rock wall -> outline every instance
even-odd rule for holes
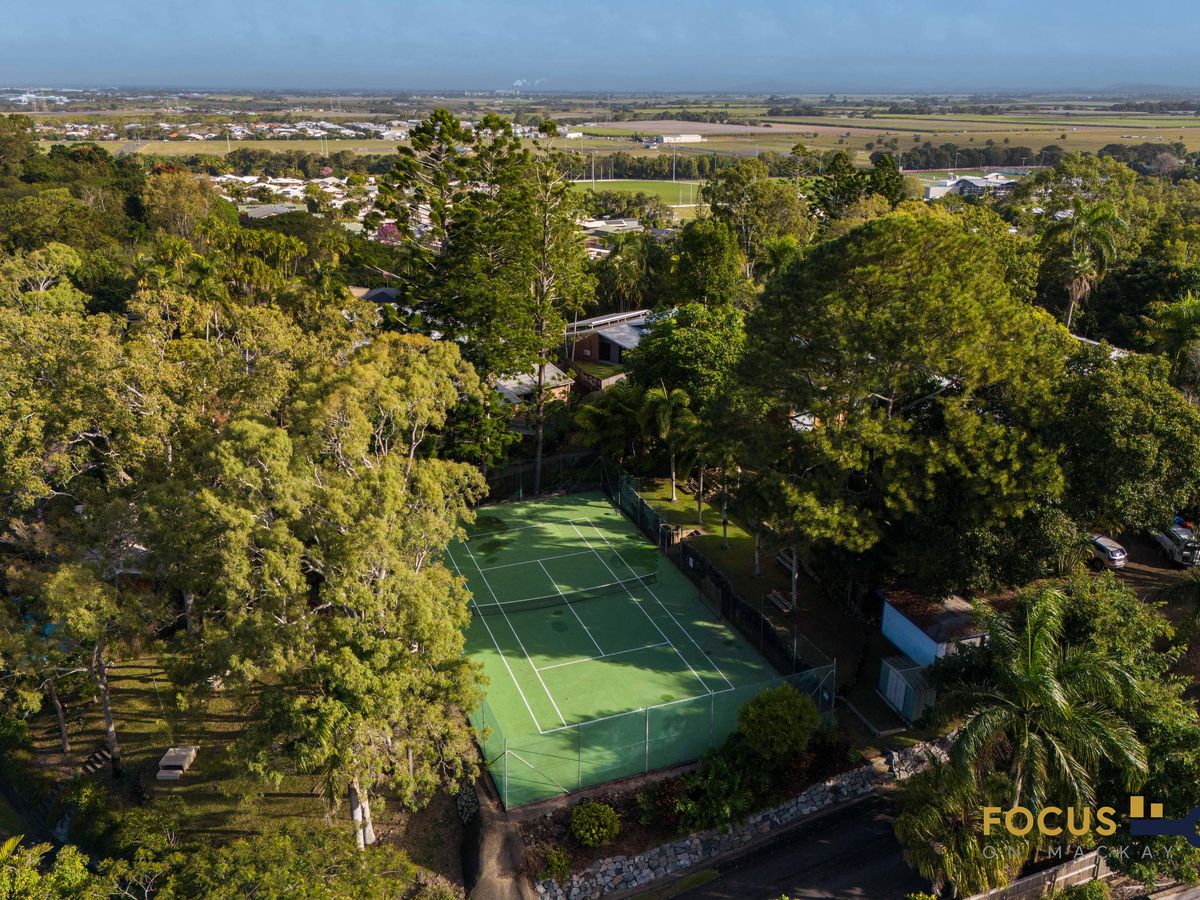
[[[588,900],[618,891],[630,891],[761,839],[809,815],[839,802],[861,796],[884,784],[909,777],[928,767],[932,759],[945,760],[949,739],[918,745],[895,754],[885,764],[862,766],[810,787],[780,806],[756,813],[728,831],[712,830],[688,836],[631,857],[615,856],[597,861],[561,886],[551,879],[535,882],[537,893],[548,900]]]

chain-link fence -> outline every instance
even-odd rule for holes
[[[636,479],[617,466],[606,462],[603,466],[603,489],[610,499],[648,538],[662,549],[667,551],[681,541],[681,528],[668,522],[638,494]]]
[[[603,474],[599,457],[595,451],[587,450],[544,457],[541,468],[541,495],[576,493],[601,489],[603,485]],[[486,502],[495,503],[539,496],[535,492],[535,464],[532,460],[508,466],[487,474],[488,491]]]
[[[813,697],[821,693],[822,672],[811,670],[770,680],[566,726],[535,735],[507,739],[486,700],[471,719],[480,734],[487,765],[505,807],[512,808],[619,779],[635,776],[692,761],[723,742],[737,727],[737,711],[762,691],[785,683]]]

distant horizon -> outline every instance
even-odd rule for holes
[[[484,94],[508,96],[585,98],[616,98],[650,96],[694,97],[764,97],[773,95],[790,98],[918,98],[982,96],[1048,98],[1107,98],[1156,95],[1166,93],[1178,96],[1200,94],[1200,85],[1168,84],[1117,84],[1102,86],[1023,88],[988,87],[972,88],[862,89],[764,87],[756,89],[751,87],[666,89],[649,86],[634,89],[608,90],[601,88],[540,88],[531,90],[482,86],[432,87],[329,85],[306,86],[277,84],[130,83],[126,84],[75,82],[49,83],[0,83],[0,92],[31,92],[120,93],[143,92],[193,94],[252,92],[324,96],[349,96],[376,97],[407,94],[423,96]]]
[[[527,88],[556,93],[851,94],[1103,93],[1139,85],[1186,92],[1196,87],[1164,85],[1163,73],[1193,71],[1192,35],[1200,31],[1200,9],[1157,0],[1101,13],[1083,0],[1062,0],[1055,4],[1014,0],[1002,8],[967,9],[939,0],[860,0],[852,4],[815,0],[799,4],[785,0],[664,0],[650,5],[622,0],[583,10],[544,0],[343,0],[335,6],[315,0],[213,0],[202,7],[161,0],[128,0],[119,6],[61,0],[52,17],[33,3],[10,8],[0,40],[0,83],[16,85],[98,85],[210,91],[481,92]]]

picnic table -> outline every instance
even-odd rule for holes
[[[191,765],[197,756],[199,747],[195,745],[182,745],[169,748],[160,760],[157,780],[164,781],[178,781]]]

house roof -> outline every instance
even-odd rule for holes
[[[971,603],[960,596],[952,595],[939,602],[915,591],[902,588],[893,588],[882,591],[885,601],[937,643],[941,644],[970,637],[980,636],[984,633],[976,626]]]
[[[645,330],[644,320],[638,323],[622,323],[595,329],[595,332],[623,349],[632,349],[637,347]]]
[[[507,402],[515,405],[528,399],[535,392],[537,380],[537,371],[536,367],[527,372],[497,381],[496,389]],[[548,363],[545,370],[544,389],[548,390],[572,384],[574,379],[552,363]]]

